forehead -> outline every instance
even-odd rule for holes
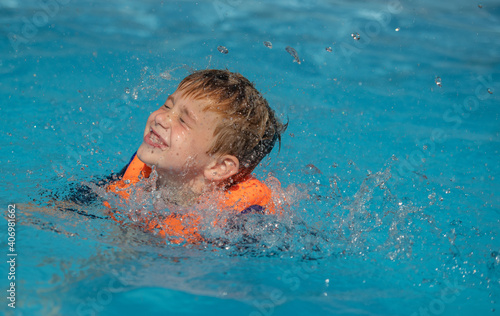
[[[189,91],[178,89],[168,97],[176,102],[180,102],[188,106],[190,105],[198,110],[207,111],[211,106],[214,102],[207,94],[199,93],[192,93]]]
[[[221,115],[214,110],[214,101],[206,95],[204,96],[200,94],[196,97],[181,90],[177,90],[167,98],[167,102],[169,99],[177,106],[179,106],[181,111],[195,119],[197,121],[209,121],[215,123],[222,118]]]
[[[191,104],[196,105],[197,111],[204,112],[209,112],[215,114],[220,119],[227,118],[229,114],[230,102],[226,101],[220,101],[218,95],[212,92],[205,92],[203,88],[197,89],[184,89],[180,86],[171,96],[177,99],[180,99],[186,102]]]

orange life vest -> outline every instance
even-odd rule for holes
[[[253,212],[272,214],[276,214],[276,207],[272,199],[272,192],[265,184],[253,177],[249,177],[248,179],[232,186],[224,192],[223,196],[218,202],[218,209],[222,211],[232,211],[243,214]],[[171,236],[175,236],[171,241],[175,243],[180,243],[184,241],[195,243],[201,241],[202,239],[198,232],[197,225],[200,219],[193,215],[187,214],[171,214],[160,220],[152,219],[145,223],[145,229],[149,231],[153,232],[162,237]],[[134,155],[125,172],[122,178],[108,186],[107,190],[118,194],[123,198],[127,200],[130,196],[130,192],[133,186],[143,178],[148,178],[153,170]],[[182,223],[188,221],[191,223],[187,226]],[[108,201],[103,203],[110,208]],[[114,220],[118,221],[115,216],[111,215]]]

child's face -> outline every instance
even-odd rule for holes
[[[211,111],[203,111],[208,101],[187,99],[180,90],[170,95],[164,105],[150,115],[146,124],[143,141],[137,152],[139,159],[150,166],[155,165],[160,174],[167,174],[174,179],[187,180],[202,175],[205,168],[215,160],[207,153],[214,140],[214,131],[219,119],[218,115]]]

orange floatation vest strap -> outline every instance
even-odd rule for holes
[[[130,162],[122,178],[108,186],[108,191],[114,192],[118,194],[125,199],[129,199],[130,193],[127,189],[132,184],[139,182],[141,178],[148,178],[153,170],[141,161],[135,153],[133,158]]]
[[[234,211],[242,213],[254,212],[272,214],[276,214],[276,208],[272,199],[272,191],[265,184],[253,177],[249,177],[248,179],[232,186],[226,191],[218,203],[218,206],[221,211]],[[155,232],[162,237],[168,236],[182,236],[187,242],[194,242],[202,240],[201,236],[197,232],[196,225],[200,220],[188,214],[171,214],[159,222],[153,219],[147,223],[147,230]],[[134,156],[121,179],[109,185],[107,190],[119,194],[122,198],[127,199],[130,197],[130,187],[140,181],[141,177],[146,178],[150,176],[152,170],[135,155]],[[189,219],[190,224],[187,228],[182,222]],[[182,238],[173,240],[173,242],[183,242]],[[110,207],[109,203],[105,202],[106,207]],[[110,216],[114,219],[118,221],[114,216]]]

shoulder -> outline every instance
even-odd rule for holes
[[[244,214],[249,213],[263,213],[273,214],[276,212],[276,208],[273,202],[272,195],[272,190],[265,184],[254,177],[249,177],[249,178],[232,186],[226,191],[222,200],[223,206],[226,208],[230,208]]]
[[[128,164],[124,167],[120,173],[121,175],[118,179],[110,184],[107,188],[107,190],[120,194],[123,198],[128,198],[128,193],[122,190],[128,188],[131,184],[135,184],[140,181],[141,178],[148,178],[151,172],[151,168],[139,159],[136,153],[135,153],[130,160]]]

